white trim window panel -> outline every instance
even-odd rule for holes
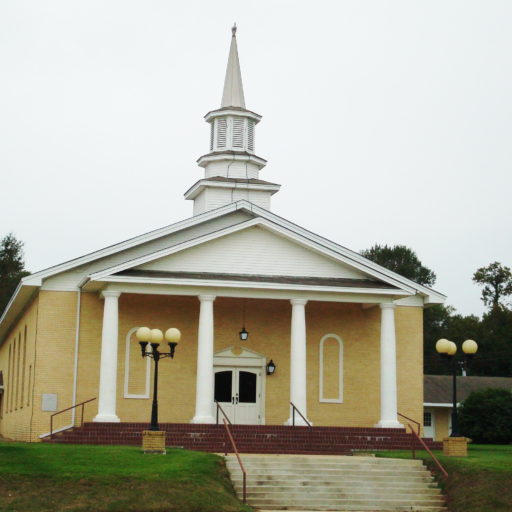
[[[343,341],[337,334],[329,333],[322,337],[319,344],[319,401],[322,403],[343,403]],[[333,398],[333,397],[328,398],[324,396],[324,346],[326,341],[332,339],[336,341],[338,346],[338,364],[336,365],[338,376],[338,396]]]
[[[126,336],[125,349],[125,364],[124,387],[124,398],[135,399],[150,399],[150,376],[151,372],[150,363],[150,358],[146,356],[145,390],[145,394],[135,394],[129,393],[130,369],[130,358],[132,346],[132,337],[140,326],[138,326],[129,330]],[[140,356],[140,348],[137,341],[137,352]]]

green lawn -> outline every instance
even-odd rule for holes
[[[440,486],[442,486],[447,497],[447,504],[450,512],[512,512],[512,445],[469,445],[468,457],[444,457],[441,452],[434,452],[449,474],[447,481],[439,477]],[[411,452],[381,452],[377,456],[407,458],[411,458]],[[423,451],[418,451],[416,457],[424,459],[431,469],[436,469],[429,455]]]
[[[100,512],[104,511],[157,512],[238,512],[252,510],[243,506],[234,495],[229,477],[221,458],[213,454],[174,449],[168,450],[167,455],[144,455],[138,447],[4,443],[0,443],[0,511],[18,512],[77,511]]]

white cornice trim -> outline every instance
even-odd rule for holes
[[[206,122],[210,122],[219,117],[230,116],[245,117],[253,120],[257,124],[262,120],[262,116],[254,112],[246,110],[238,109],[223,108],[223,109],[216,110],[208,112],[204,117]]]
[[[198,166],[202,167],[206,167],[208,163],[222,161],[235,161],[250,162],[256,165],[260,170],[267,165],[267,161],[262,158],[255,155],[249,154],[239,154],[225,153],[215,154],[216,155],[208,154],[204,155],[200,157],[197,161]]]
[[[452,408],[454,404],[450,403],[432,403],[424,402],[424,407],[435,407]],[[456,404],[459,405],[459,404],[460,403]]]
[[[240,189],[270,191],[272,195],[279,191],[282,185],[274,184],[270,185],[238,182],[226,182],[212,181],[207,179],[203,179],[194,184],[184,195],[185,199],[195,199],[206,187],[215,188]]]
[[[97,278],[91,280],[102,282],[113,283],[146,284],[157,285],[180,286],[187,286],[215,288],[255,289],[274,290],[282,290],[312,292],[324,292],[340,294],[359,295],[368,295],[392,297],[402,297],[408,295],[407,291],[391,289],[343,287],[312,285],[281,283],[239,281],[226,279],[224,280],[216,280],[184,278],[145,277],[109,275]]]

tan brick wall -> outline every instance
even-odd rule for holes
[[[57,411],[72,406],[73,379],[74,369],[76,318],[77,292],[67,292],[41,291],[39,295],[39,309],[37,331],[37,346],[33,418],[32,423],[33,437],[50,431],[50,411],[42,411],[42,394],[57,394]],[[58,429],[71,423],[71,411],[55,417],[54,429]]]
[[[435,441],[441,441],[450,434],[449,429],[449,424],[452,408],[432,408],[435,419]]]
[[[380,308],[363,309],[355,304],[309,302],[306,307],[307,335],[308,417],[317,425],[373,426],[379,419],[380,409],[379,383],[380,375]],[[151,399],[124,398],[125,356],[126,334],[134,327],[144,325],[163,329],[174,326],[182,330],[182,339],[173,358],[160,361],[159,396],[159,421],[164,422],[189,422],[195,411],[195,381],[199,303],[197,297],[182,297],[123,294],[119,300],[119,336],[117,394],[117,413],[122,421],[150,421]],[[231,346],[245,347],[273,359],[277,366],[276,374],[266,378],[266,424],[281,424],[289,417],[289,362],[291,306],[288,300],[246,300],[246,327],[250,334],[246,343],[239,341],[238,333],[242,325],[242,301],[235,299],[219,298],[214,302],[215,326],[215,352]],[[40,393],[58,393],[60,409],[71,405],[72,392],[76,301],[77,294],[70,292],[42,292],[40,301],[39,340],[34,418],[34,430],[39,434],[48,431],[49,413],[40,412]],[[402,307],[396,309],[397,338],[398,400],[400,412],[419,420],[422,416],[422,308]],[[103,300],[96,294],[82,292],[81,301],[77,402],[98,396]],[[343,404],[319,403],[319,344],[322,337],[329,333],[337,334],[343,341],[344,357]],[[142,393],[145,389],[145,363],[140,356],[139,347],[133,335],[129,393]],[[97,412],[97,401],[86,406],[86,420],[91,420]],[[61,420],[64,425],[71,420],[69,415]]]
[[[5,391],[0,400],[0,436],[21,441],[29,441],[31,437],[31,419],[34,400],[33,394],[34,384],[35,354],[35,344],[37,324],[38,301],[36,297],[28,306],[8,334],[0,349],[0,369],[3,373]],[[10,363],[9,362],[9,352],[11,352]]]

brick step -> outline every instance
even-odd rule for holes
[[[275,425],[270,426],[236,425],[231,428],[239,450],[243,453],[277,453],[336,454],[349,453],[353,451],[411,449],[411,439],[404,429],[380,429],[348,427],[295,427]],[[123,445],[136,445],[141,443],[142,431],[149,428],[148,423],[101,423],[87,422],[84,426],[60,433],[44,441],[61,443]],[[222,452],[226,446],[230,447],[224,425],[192,424],[160,424],[160,428],[167,433],[167,445],[205,451]],[[440,448],[440,443],[435,443],[430,439],[425,439],[427,445],[434,450]],[[421,448],[420,444],[416,443],[415,448]]]

